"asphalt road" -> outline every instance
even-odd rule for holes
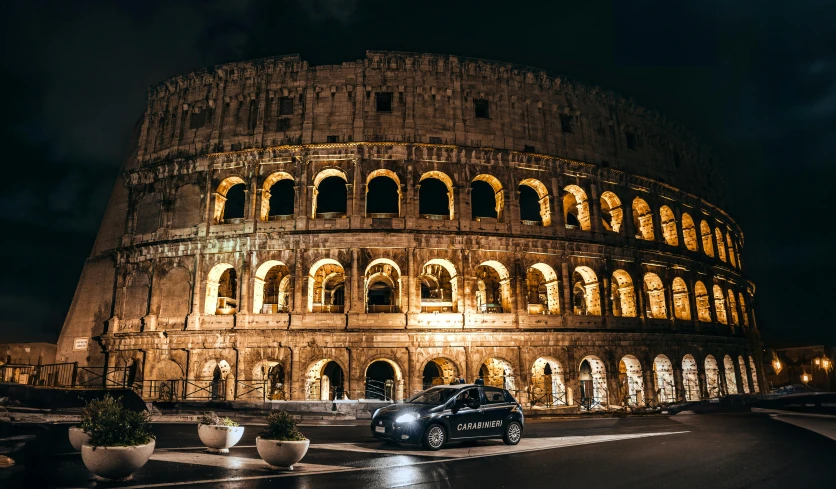
[[[301,426],[302,431],[311,439],[311,448],[302,463],[291,473],[275,473],[267,469],[254,448],[258,426],[248,426],[243,439],[228,456],[205,454],[194,425],[156,424],[157,443],[154,457],[129,481],[117,483],[95,482],[66,440],[66,424],[49,427],[53,449],[28,466],[25,487],[242,488],[321,488],[460,487],[464,488],[533,487],[653,488],[834,487],[836,441],[792,423],[784,423],[765,414],[738,413],[726,414],[556,420],[527,422],[524,441],[512,449],[498,441],[452,444],[438,452],[426,452],[421,449],[386,445],[370,439],[368,426]]]

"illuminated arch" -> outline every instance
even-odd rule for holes
[[[479,377],[481,377],[485,385],[506,389],[512,392],[516,390],[515,383],[515,373],[511,363],[503,358],[495,357],[491,357],[485,359],[482,363],[479,372]]]
[[[663,237],[666,243],[671,246],[679,246],[678,240],[675,215],[671,209],[668,206],[664,205],[660,209],[660,214]]]
[[[389,400],[399,401],[403,400],[404,395],[403,390],[404,385],[402,371],[400,365],[392,359],[384,356],[378,356],[367,362],[364,372],[364,376],[366,380],[365,399],[379,398]],[[381,362],[391,367],[393,379],[377,378],[370,376],[369,369],[375,364],[380,362]],[[387,385],[387,380],[392,380],[392,385]]]
[[[548,190],[546,186],[539,180],[532,178],[527,178],[520,181],[519,185],[529,187],[537,193],[539,206],[540,206],[540,215],[543,226],[551,226],[551,213]]]
[[[665,354],[660,354],[654,360],[653,367],[656,386],[657,397],[657,401],[661,403],[671,403],[676,402],[676,393],[672,364],[669,358]]]
[[[715,229],[715,235],[717,247],[718,256],[721,261],[725,262],[727,261],[726,256],[726,252],[724,242],[724,237],[722,232],[719,227]]]
[[[494,306],[498,303],[500,306],[500,312],[511,313],[511,293],[509,273],[506,267],[497,261],[490,260],[484,262],[477,266],[475,271],[477,280],[477,291],[475,291],[477,307],[477,312],[491,312],[488,308]],[[484,269],[489,268],[495,272],[495,276]]]
[[[455,379],[460,379],[459,371],[460,372],[459,366],[453,360],[443,357],[429,359],[417,370],[422,373],[422,388],[427,389],[436,385],[445,385],[449,384]]]
[[[445,259],[431,259],[423,265],[420,278],[422,283],[421,300],[421,312],[458,312],[458,278],[455,266],[449,261]]]
[[[272,304],[275,304],[275,311],[279,312],[287,310],[289,295],[289,284],[290,276],[288,267],[282,261],[272,260],[268,260],[261,264],[256,270],[254,278],[253,305],[253,313],[258,314],[262,313],[264,309],[265,288],[268,284],[267,281],[268,273],[274,268],[279,267],[277,277],[278,283],[269,284],[274,290],[275,294],[269,294],[276,297],[276,303],[270,302],[270,312],[273,312]]]
[[[305,379],[305,400],[333,400],[346,398],[343,386],[344,386],[346,368],[339,360],[332,358],[323,358],[311,362],[306,370]]]
[[[651,318],[660,319],[667,319],[667,310],[665,296],[665,290],[664,285],[660,278],[655,273],[646,273],[644,276],[644,285],[647,298],[647,316]]]
[[[738,356],[738,363],[739,369],[741,376],[741,380],[743,393],[750,394],[750,387],[748,381],[748,377],[746,373],[747,371],[746,364],[743,356]]]
[[[314,177],[313,182],[314,186],[312,194],[312,218],[316,218],[318,204],[319,190],[320,184],[326,179],[332,177],[340,178],[348,184],[348,178],[345,172],[337,168],[328,168],[321,171]]]
[[[308,312],[342,312],[345,297],[339,293],[344,293],[345,272],[343,266],[338,261],[328,258],[322,258],[311,266],[308,278]]]
[[[717,322],[724,324],[728,324],[726,308],[725,298],[722,290],[720,286],[715,284],[713,287],[713,294],[715,302],[715,309],[717,318]]]
[[[757,369],[756,365],[752,356],[748,357],[749,362],[749,366],[752,378],[752,383],[753,383],[752,387],[755,394],[760,392],[758,380]]]
[[[728,254],[729,262],[733,267],[737,267],[737,262],[734,247],[733,241],[730,233],[726,233],[727,250]]]
[[[231,264],[225,263],[219,263],[212,268],[207,275],[204,313],[208,315],[214,315],[219,311],[225,314],[230,314],[227,309],[233,309],[237,308],[237,300],[236,293],[237,285],[234,276],[229,277],[229,285],[232,290],[223,291],[228,293],[219,298],[219,291],[221,279],[225,273],[234,273],[234,268]]]
[[[591,230],[590,212],[588,198],[586,192],[580,187],[576,185],[567,185],[564,189],[565,193],[563,197],[563,205],[564,221],[567,227],[575,226],[568,221],[568,216],[572,215],[578,222],[580,229],[587,230]]]
[[[579,376],[580,386],[578,394],[582,408],[593,410],[594,409],[605,409],[608,403],[608,393],[606,368],[604,362],[598,357],[594,355],[587,355],[581,361],[579,365]]]
[[[574,269],[572,290],[573,298],[574,313],[578,315],[586,315],[601,316],[600,299],[600,289],[597,276],[591,268],[584,266],[579,266]]]
[[[734,362],[729,355],[725,355],[723,362],[724,364],[724,371],[727,390],[727,394],[738,394],[738,388],[736,376],[735,371]]]
[[[537,263],[530,266],[527,275],[529,313],[535,313],[544,312],[550,314],[560,314],[559,295],[559,283],[557,275],[553,268],[548,265],[541,263]],[[544,305],[546,310],[540,311]]]
[[[454,200],[453,183],[450,177],[442,171],[428,171],[421,175],[419,180],[419,184],[425,180],[430,179],[435,179],[441,181],[446,186],[449,210],[449,219],[451,220],[455,218],[454,209]],[[421,196],[419,191],[419,208],[420,206],[420,198]]]
[[[653,216],[649,205],[644,200],[639,197],[636,197],[633,202],[632,211],[633,221],[636,232],[636,238],[651,241],[655,239],[653,224]]]
[[[635,356],[631,355],[625,355],[619,363],[619,374],[625,379],[624,391],[627,397],[626,404],[635,407],[644,405],[644,388],[643,375],[641,364]]]
[[[240,176],[230,176],[221,181],[215,192],[215,205],[213,213],[213,221],[216,225],[222,223],[224,219],[224,213],[227,201],[227,194],[232,187],[238,185],[246,185],[245,181]]]
[[[490,185],[494,192],[495,203],[496,219],[501,220],[503,216],[504,204],[504,195],[502,185],[496,177],[488,174],[479,174],[473,178],[473,182],[479,181],[484,182]]]
[[[707,290],[705,286],[700,280],[695,283],[695,298],[698,314],[698,320],[702,322],[711,322],[710,303],[710,298]]]
[[[531,408],[536,409],[542,407],[548,407],[566,405],[566,388],[564,382],[564,372],[562,366],[558,360],[552,357],[540,357],[535,360],[531,369],[531,380],[530,385],[531,397]]]
[[[720,377],[718,364],[714,357],[710,354],[705,357],[704,367],[706,383],[706,388],[709,399],[718,398],[721,392],[720,385]]]
[[[369,215],[369,199],[375,195],[370,195],[370,185],[373,180],[379,177],[382,178],[387,178],[393,181],[396,187],[397,193],[397,203],[398,215],[401,215],[401,206],[402,196],[401,183],[396,173],[387,169],[378,169],[368,173],[366,180],[366,214]]]
[[[369,263],[364,272],[364,298],[368,312],[398,312],[401,302],[402,286],[401,271],[398,265],[392,260],[384,258],[378,258]],[[383,285],[373,289],[374,284],[385,284]],[[388,304],[384,304],[385,300],[388,294]],[[389,289],[387,294],[385,287]],[[374,290],[374,298],[371,296]]]
[[[600,200],[602,213],[603,226],[606,230],[616,232],[616,233],[620,232],[623,222],[623,210],[621,201],[615,193],[611,191],[606,191],[601,194]]]
[[[731,289],[727,289],[727,310],[731,317],[730,323],[736,326],[739,326],[739,319],[734,291]]]
[[[279,171],[271,174],[265,179],[262,189],[262,196],[260,214],[261,221],[268,221],[270,214],[270,199],[273,186],[280,181],[285,180],[295,181],[292,175],[286,172]]]
[[[698,251],[697,237],[697,233],[695,228],[695,224],[691,216],[687,213],[682,213],[682,229],[684,242],[687,249],[691,251]]]
[[[701,239],[703,246],[703,250],[706,255],[710,257],[714,257],[714,251],[712,235],[710,227],[704,219],[700,224]]]
[[[685,393],[686,401],[692,402],[701,400],[701,396],[699,382],[699,374],[697,362],[691,354],[687,354],[683,356],[682,365],[683,388]]]
[[[688,294],[687,286],[684,280],[679,277],[675,277],[672,283],[672,287],[674,307],[674,314],[676,319],[687,320],[691,320],[690,304]]]
[[[739,303],[740,311],[742,319],[743,326],[748,327],[749,325],[748,315],[746,307],[745,298],[743,293],[739,293],[738,298],[739,296]]]
[[[637,317],[636,299],[634,285],[631,276],[625,271],[620,269],[613,272],[612,276],[611,287],[612,307],[613,315],[619,317]]]

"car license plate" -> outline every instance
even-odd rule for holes
[[[383,426],[376,426],[375,428],[375,432],[381,433],[385,433],[385,427]]]

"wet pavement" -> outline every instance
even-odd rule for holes
[[[254,444],[260,426],[247,426],[243,439],[226,455],[207,454],[201,444],[194,424],[156,424],[157,445],[151,460],[127,482],[95,482],[66,439],[67,425],[53,425],[41,428],[39,439],[43,454],[30,458],[24,487],[108,488],[112,487],[153,488],[198,487],[211,488],[322,487],[471,487],[478,488],[511,487],[665,487],[831,487],[836,477],[836,464],[832,464],[832,454],[836,452],[836,441],[798,426],[777,421],[764,414],[726,414],[580,419],[527,422],[524,439],[518,446],[508,447],[500,441],[453,443],[439,452],[428,452],[419,447],[388,445],[371,439],[367,423],[320,426],[303,425],[299,428],[311,439],[311,449],[293,472],[272,472],[259,457]]]

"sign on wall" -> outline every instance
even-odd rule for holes
[[[86,350],[88,345],[88,338],[84,337],[85,338],[75,338],[74,343],[74,350]]]

